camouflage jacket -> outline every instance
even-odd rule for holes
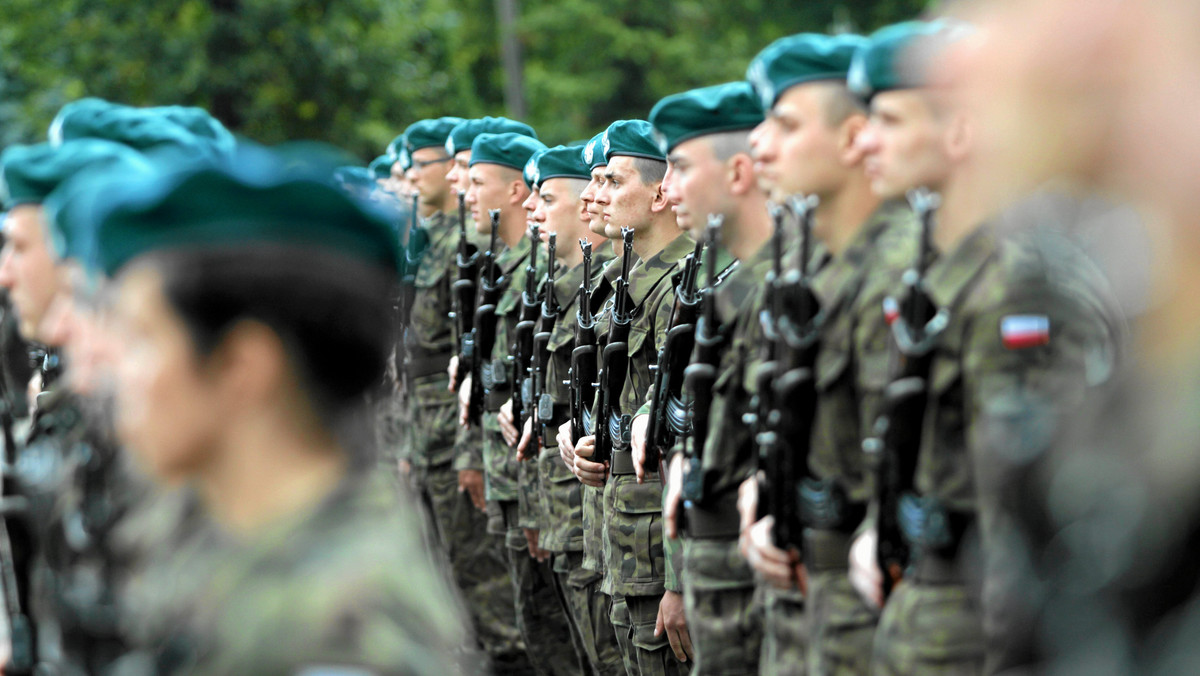
[[[815,371],[818,399],[809,459],[810,468],[815,477],[835,481],[851,502],[864,503],[870,498],[870,479],[862,449],[862,441],[872,434],[882,391],[889,381],[889,331],[881,310],[885,297],[895,292],[904,271],[913,266],[918,253],[919,225],[912,211],[902,203],[888,203],[875,212],[840,257],[834,258],[814,277],[813,288],[825,317]],[[851,529],[858,524],[844,524]]]
[[[187,647],[174,671],[204,674],[252,673],[283,674],[335,668],[395,673],[432,674],[474,673],[479,666],[464,646],[471,645],[467,619],[458,600],[422,546],[419,523],[412,505],[402,505],[385,478],[349,477],[317,506],[287,517],[245,540],[212,528],[201,530],[200,540],[217,545],[202,555],[204,571],[192,597],[186,599],[186,618],[168,643]]]

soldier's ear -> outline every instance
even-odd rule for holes
[[[740,197],[760,189],[754,171],[754,160],[748,153],[737,153],[728,160],[726,166],[726,178],[730,193],[735,196]]]
[[[654,184],[654,193],[651,208],[652,213],[657,214],[670,209],[671,203],[667,197],[663,182],[659,181]]]
[[[974,146],[974,126],[972,121],[967,115],[955,112],[947,125],[945,136],[945,149],[947,154],[956,164],[963,161],[972,154]]]
[[[858,137],[867,127],[868,119],[865,115],[855,114],[848,117],[839,127],[838,142],[839,154],[844,165],[850,167],[859,165],[865,159],[865,154],[862,149],[862,144],[858,143]]]
[[[522,179],[514,181],[510,184],[510,204],[520,208],[531,192]]]

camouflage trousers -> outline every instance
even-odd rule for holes
[[[985,643],[979,607],[963,584],[929,584],[916,581],[907,581],[898,586],[887,602],[875,636],[872,674],[879,676],[899,676],[913,674],[940,676],[975,676],[983,673]]]
[[[809,640],[808,671],[811,676],[850,676],[870,673],[872,647],[878,618],[876,612],[867,606],[851,584],[846,570],[831,569],[817,572],[809,572],[807,606],[809,621]]]
[[[601,576],[582,567],[583,554],[579,552],[566,552],[554,554],[554,568],[560,595],[568,614],[577,650],[585,656],[589,667],[582,672],[594,676],[626,676],[624,664],[611,621],[611,598],[600,591]]]
[[[690,674],[691,664],[680,662],[675,656],[665,632],[657,637],[654,633],[661,596],[613,596],[611,618],[628,676],[672,676]]]
[[[695,656],[692,672],[693,676],[724,675],[758,675],[763,630],[761,610],[755,602],[753,571],[739,553],[737,540],[687,539],[683,545],[683,583],[686,618]]]
[[[503,537],[488,534],[486,516],[474,507],[468,495],[458,491],[458,474],[450,463],[417,469],[417,482],[431,511],[436,537],[449,561],[453,579],[471,616],[482,648],[492,660],[497,673],[528,673],[529,669],[525,648],[515,623],[513,589]]]
[[[804,596],[797,590],[781,590],[763,583],[759,588],[759,597],[763,608],[764,630],[760,661],[760,675],[765,676],[805,676],[808,647],[808,630]]]
[[[516,624],[524,641],[528,657],[536,674],[550,676],[574,676],[582,672],[581,659],[575,650],[568,618],[561,605],[556,586],[554,573],[549,563],[539,562],[530,556],[523,529],[510,526],[516,521],[517,503],[503,503],[502,508],[507,526],[506,541],[507,564],[512,586]]]

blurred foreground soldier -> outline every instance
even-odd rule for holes
[[[99,264],[114,279],[113,328],[125,347],[116,364],[117,427],[121,440],[160,483],[187,491],[196,528],[172,533],[131,589],[130,608],[149,630],[141,654],[129,656],[121,668],[156,673],[476,673],[467,620],[456,597],[421,546],[420,525],[411,502],[399,500],[383,475],[372,472],[371,444],[363,433],[364,396],[382,375],[391,335],[378,318],[389,314],[398,258],[396,235],[382,216],[332,186],[332,166],[301,164],[277,151],[244,147],[232,167],[174,165],[152,177],[109,190],[96,208]]]
[[[861,447],[874,422],[879,396],[888,378],[887,331],[880,303],[916,255],[917,232],[908,207],[882,201],[872,193],[864,167],[864,153],[856,146],[868,120],[861,103],[844,84],[854,54],[866,42],[862,37],[802,35],[780,40],[758,55],[748,74],[769,110],[768,120],[755,134],[755,150],[769,182],[783,193],[817,197],[810,234],[828,249],[830,261],[815,272],[800,271],[798,278],[811,287],[813,307],[777,318],[798,324],[800,336],[812,335],[818,343],[807,350],[780,349],[776,383],[786,382],[809,367],[812,381],[797,387],[793,395],[783,390],[759,395],[774,397],[773,408],[807,420],[796,423],[773,423],[770,428],[784,452],[792,454],[800,471],[789,479],[771,465],[763,466],[764,482],[796,480],[797,484],[779,491],[792,505],[783,505],[752,528],[748,555],[769,583],[784,589],[807,586],[808,674],[868,674],[877,613],[852,588],[848,575],[850,540],[866,515],[870,482]],[[764,654],[769,654],[772,673],[787,673],[796,667],[781,659],[792,650],[785,637],[798,631],[795,615],[780,613],[778,622],[770,622]],[[800,144],[805,129],[822,143]],[[771,510],[767,495],[756,497]],[[790,608],[786,599],[777,609]]]
[[[977,162],[974,118],[943,90],[932,88],[915,58],[954,39],[949,25],[934,33],[903,25],[882,30],[857,57],[850,79],[851,87],[870,100],[872,121],[865,147],[873,191],[886,198],[923,186],[940,195],[940,209],[922,197],[923,238],[942,255],[928,266],[918,259],[885,306],[894,341],[892,380],[884,392],[876,438],[863,445],[880,470],[875,483],[876,527],[859,537],[851,553],[851,577],[865,597],[879,603],[891,588],[876,634],[873,673],[983,673],[985,652],[984,622],[1000,610],[986,590],[1006,573],[993,565],[1000,520],[995,487],[1005,458],[1042,448],[1061,420],[1109,376],[1120,341],[1120,320],[1112,310],[1105,283],[1089,260],[1059,233],[1035,226],[1004,239],[996,231],[993,213],[980,197],[988,178]],[[984,588],[982,603],[972,583],[982,575]]]
[[[503,553],[488,534],[488,520],[483,510],[482,480],[470,457],[478,453],[458,446],[457,396],[449,387],[448,367],[455,351],[450,313],[452,307],[451,292],[459,234],[457,200],[445,176],[450,158],[445,149],[446,138],[461,118],[440,118],[414,122],[404,134],[413,165],[407,173],[418,194],[419,210],[427,216],[420,227],[429,244],[418,265],[410,326],[405,328],[405,370],[409,386],[408,403],[412,427],[411,462],[416,481],[431,509],[438,536],[451,563],[453,578],[464,597],[485,650],[493,659],[498,670],[508,663],[523,664],[525,657],[513,615],[512,581],[504,562]],[[465,456],[461,470],[457,457]]]
[[[678,365],[709,359],[715,378],[700,391],[686,393],[695,409],[712,407],[708,415],[694,414],[693,420],[711,421],[707,429],[693,432],[689,442],[695,449],[685,470],[681,448],[661,448],[663,416],[653,410],[634,419],[635,463],[645,476],[657,467],[645,467],[646,455],[670,455],[663,521],[669,545],[684,535],[680,571],[667,570],[682,583],[689,632],[696,653],[692,674],[757,674],[762,630],[759,609],[754,602],[753,571],[737,553],[738,517],[736,506],[736,487],[751,471],[755,454],[750,435],[736,434],[747,397],[743,391],[744,358],[758,349],[753,332],[758,325],[757,297],[770,260],[764,245],[772,233],[764,193],[759,187],[750,154],[749,132],[762,121],[761,108],[749,84],[739,82],[693,90],[665,98],[657,104],[648,116],[670,163],[664,185],[680,227],[689,231],[698,242],[715,233],[704,232],[711,218],[720,217],[719,243],[710,240],[693,273],[692,289],[676,292],[677,298],[695,294],[700,275],[715,312],[695,328],[697,339],[716,339],[716,347],[697,348],[668,340],[658,362],[659,376],[655,385],[675,381],[691,385]],[[676,515],[683,511],[681,488],[685,471],[703,489],[687,497],[686,534],[679,531]],[[678,304],[671,322],[677,325],[685,319]],[[655,439],[645,438],[655,415]],[[655,392],[657,402],[672,392]]]
[[[1200,92],[1193,74],[1200,54],[1200,5],[1182,0],[1111,4],[1084,0],[1053,0],[1049,2],[980,3],[981,41],[968,45],[949,62],[983,115],[982,98],[1007,110],[1007,127],[990,131],[984,161],[1007,187],[1057,177],[1131,198],[1150,215],[1155,275],[1150,307],[1138,328],[1136,350],[1109,397],[1089,408],[1059,440],[1006,459],[1009,482],[1003,494],[1016,521],[1005,542],[1020,598],[1011,603],[1003,659],[994,663],[997,673],[1183,674],[1200,670],[1197,551],[1200,535],[1196,458],[1200,435],[1195,412],[1200,398],[1200,314],[1195,298],[1200,251],[1195,215],[1200,203],[1196,187],[1200,135],[1193,120]],[[1071,32],[1060,31],[1064,17],[1076,21]]]
[[[633,462],[631,443],[631,417],[649,400],[653,366],[664,340],[674,302],[674,275],[694,245],[679,228],[661,183],[666,172],[665,156],[653,138],[651,124],[641,120],[615,121],[606,132],[602,148],[608,164],[594,200],[601,213],[610,239],[628,232],[632,237],[630,248],[641,262],[619,279],[608,321],[609,343],[605,346],[595,411],[595,434],[579,439],[574,449],[577,474],[586,485],[603,489],[602,567],[604,576],[603,590],[613,595],[612,621],[629,674],[671,674],[688,672],[693,649],[686,628],[681,590],[666,588],[666,571],[671,564],[662,541],[662,485],[656,467],[644,483],[639,482]]]
[[[111,440],[108,421],[99,416],[103,399],[97,391],[98,375],[83,347],[95,338],[73,298],[71,272],[78,269],[65,259],[81,254],[80,241],[50,219],[64,209],[61,201],[46,207],[83,172],[91,171],[136,177],[150,172],[150,165],[137,151],[117,143],[85,137],[58,145],[13,146],[0,157],[7,201],[10,207],[6,246],[0,254],[0,282],[12,295],[23,336],[45,347],[49,359],[79,361],[78,369],[55,368],[63,377],[42,378],[29,430],[15,451],[14,476],[6,478],[6,488],[13,481],[28,509],[5,516],[10,533],[15,533],[13,548],[3,553],[15,576],[5,576],[6,594],[34,616],[37,661],[62,673],[94,673],[106,669],[126,649],[118,631],[116,589],[127,557],[110,535],[140,491]],[[24,633],[30,630],[12,615],[12,652],[6,671],[21,674],[28,668]],[[6,447],[14,443],[11,411],[0,412]],[[34,555],[36,574],[26,580],[25,555]]]

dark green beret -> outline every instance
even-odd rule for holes
[[[532,155],[526,164],[522,172],[523,179],[527,187],[531,190],[537,189],[541,179],[538,169],[538,158],[550,149],[540,149]]]
[[[603,154],[608,162],[615,156],[626,156],[647,158],[666,162],[665,153],[661,151],[653,133],[653,128],[649,122],[642,120],[621,120],[611,124],[606,131],[603,142]]]
[[[42,203],[61,184],[77,172],[93,163],[106,163],[121,159],[145,162],[139,153],[125,145],[98,139],[79,139],[66,142],[56,147],[48,143],[29,146],[9,146],[0,157],[0,186],[3,190],[5,204],[10,208],[19,204]]]
[[[542,142],[522,134],[512,133],[482,134],[474,138],[470,166],[482,163],[496,164],[523,171],[530,158],[538,151],[547,148]]]
[[[49,142],[55,145],[60,145],[63,141],[91,136],[90,129],[94,117],[103,112],[115,109],[127,109],[128,106],[107,101],[99,98],[90,97],[77,100],[64,105],[56,115],[49,128],[48,137]]]
[[[911,47],[935,34],[943,24],[936,22],[909,21],[885,27],[875,32],[856,52],[847,80],[848,85],[852,92],[864,99],[868,100],[876,93],[889,90],[922,87],[924,77],[909,59]]]
[[[820,34],[805,33],[779,39],[760,52],[753,60],[748,70],[746,79],[754,88],[764,111],[770,110],[787,89],[800,84],[818,81],[845,81],[854,54],[865,41],[862,36],[850,34],[832,36]]]
[[[405,135],[401,134],[394,139],[389,145],[387,149],[387,155],[391,164],[400,163],[402,171],[407,171],[412,167],[411,155],[408,149],[407,142]]]
[[[696,137],[723,132],[752,129],[762,122],[764,116],[758,99],[750,85],[743,81],[695,89],[666,97],[657,103],[649,115],[649,121],[653,125],[660,150],[668,154],[680,143]]]
[[[533,128],[527,124],[502,117],[485,117],[476,119],[465,120],[454,127],[446,139],[445,146],[448,153],[452,156],[459,152],[470,150],[473,140],[479,135],[485,133],[499,134],[504,133],[517,133],[537,139],[537,135]]]
[[[62,141],[84,138],[102,139],[121,143],[141,151],[158,150],[168,150],[192,156],[228,156],[232,150],[232,143],[223,145],[208,138],[195,135],[179,124],[152,109],[143,109],[120,106],[105,108],[91,108],[68,117],[60,129]]]
[[[355,166],[343,166],[335,169],[333,174],[336,181],[340,182],[344,188],[351,191],[356,190],[364,191],[364,197],[369,195],[372,190],[376,188],[375,175],[372,171],[366,168]]]
[[[368,169],[376,179],[386,179],[390,177],[391,166],[394,162],[388,155],[381,155],[373,160],[369,165]]]
[[[443,117],[439,118],[421,120],[410,125],[403,134],[406,140],[406,146],[410,154],[418,150],[429,147],[436,147],[443,148],[451,131],[464,120],[458,117]]]
[[[156,251],[192,248],[268,244],[310,247],[339,253],[361,262],[396,270],[400,254],[396,231],[388,224],[386,213],[336,187],[331,179],[334,167],[327,164],[327,156],[313,152],[313,162],[305,164],[300,154],[283,148],[269,149],[241,143],[232,162],[191,162],[172,167],[162,167],[146,180],[129,182],[119,190],[110,191],[96,208],[97,258],[102,269],[111,276],[137,257]]]
[[[96,268],[95,235],[95,214],[97,206],[111,191],[120,190],[130,182],[146,180],[154,174],[153,163],[139,153],[119,144],[111,144],[122,150],[87,165],[56,188],[44,201],[45,220],[49,227],[50,242],[59,258],[77,260],[90,270]],[[79,140],[70,142],[63,147],[81,143],[111,143],[102,141]]]
[[[149,109],[149,112],[157,113],[166,119],[177,124],[197,137],[208,139],[214,143],[222,152],[232,152],[236,141],[233,135],[223,124],[202,108],[181,106],[165,106]]]
[[[590,180],[590,168],[582,159],[582,153],[583,147],[578,145],[566,146],[559,145],[535,156],[538,185],[549,179],[558,178],[574,178]]]
[[[584,145],[581,155],[582,160],[591,170],[597,167],[606,165],[607,161],[603,151],[604,139],[607,130],[596,135]]]

